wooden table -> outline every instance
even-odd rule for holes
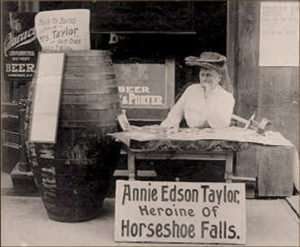
[[[128,148],[127,151],[128,156],[127,160],[129,175],[129,180],[136,180],[136,160],[194,160],[225,160],[225,172],[224,177],[226,182],[231,182],[233,173],[233,158],[234,152],[229,150],[222,152],[223,151],[217,152],[204,152],[200,150],[198,153],[184,153],[162,152],[147,152],[147,150],[143,151],[139,151]]]
[[[225,172],[224,177],[227,183],[233,180],[257,182],[258,177],[258,185],[259,195],[264,196],[288,196],[292,194],[293,182],[292,175],[293,167],[291,157],[292,157],[293,145],[278,132],[269,132],[264,135],[259,135],[253,130],[247,130],[236,127],[231,127],[223,130],[205,129],[202,130],[198,129],[182,129],[177,133],[167,134],[158,128],[145,127],[123,132],[119,132],[111,134],[115,139],[123,143],[128,155],[128,164],[129,180],[136,180],[136,160],[225,160]],[[245,177],[235,176],[234,170],[233,158],[237,152],[248,149],[250,147],[255,147],[259,152],[259,163],[255,164],[257,171],[255,177]],[[270,156],[275,158],[279,161],[280,165],[270,164]],[[256,155],[252,158],[255,160]]]
[[[136,140],[134,137],[135,133],[125,132],[113,133],[114,138],[120,141],[124,144],[124,148],[127,152],[127,161],[129,176],[129,180],[135,180],[137,171],[136,166],[136,161],[139,160],[206,160],[225,161],[225,169],[224,178],[226,182],[231,182],[233,175],[233,158],[236,152],[245,146],[245,145],[241,143],[222,140],[190,140],[180,139],[174,140],[158,134],[154,139]]]

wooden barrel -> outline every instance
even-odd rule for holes
[[[48,214],[49,218],[59,221],[69,222],[82,221],[94,218],[101,212],[101,206],[109,187],[113,172],[117,163],[120,152],[120,146],[113,141],[107,134],[118,130],[116,117],[120,112],[119,96],[115,76],[109,51],[95,50],[86,51],[66,52],[64,70],[58,128],[56,144],[36,143],[29,145],[30,156],[34,173],[37,178],[42,198]]]

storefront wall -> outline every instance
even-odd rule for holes
[[[280,132],[295,144],[299,149],[299,92],[298,88],[299,78],[299,67],[259,67],[259,53],[260,5],[262,1],[242,0],[229,0],[227,1],[218,1],[172,2],[173,5],[161,2],[143,2],[144,5],[152,8],[152,14],[158,14],[151,22],[140,22],[136,19],[132,18],[127,19],[131,12],[130,2],[117,2],[113,1],[105,2],[100,1],[64,2],[47,2],[43,1],[22,5],[22,11],[58,9],[69,8],[90,8],[92,15],[91,25],[92,29],[92,48],[99,49],[107,45],[106,41],[110,32],[115,32],[127,39],[127,43],[120,42],[118,46],[113,47],[116,52],[116,59],[121,59],[132,53],[133,57],[139,56],[143,59],[159,56],[175,58],[175,95],[179,93],[181,88],[188,82],[197,78],[197,73],[184,67],[183,58],[189,55],[199,55],[202,50],[214,50],[227,55],[229,63],[229,69],[233,84],[234,93],[236,100],[235,113],[248,119],[255,111],[258,119],[265,117],[272,121],[273,129]],[[256,176],[267,172],[270,167],[260,165],[260,156],[257,150],[251,149],[239,154],[238,158],[237,175],[244,176]],[[270,156],[271,164],[278,169],[269,179],[281,180],[278,170],[287,159],[276,160]],[[139,12],[134,12],[134,16],[144,16]],[[164,8],[168,9],[172,14],[168,15]],[[275,190],[284,190],[284,186],[280,187]],[[288,164],[286,169],[292,169]],[[121,16],[123,21],[119,21]]]
[[[260,5],[262,1],[241,0],[234,3],[238,9],[236,19],[236,37],[235,70],[236,108],[236,114],[249,118],[255,111],[258,120],[264,117],[270,119],[274,130],[279,131],[287,138],[299,149],[299,67],[263,67],[259,66],[260,18]],[[279,155],[274,155],[274,151],[265,149],[264,151],[253,149],[239,153],[238,162],[237,173],[242,176],[265,176],[265,181],[259,181],[259,189],[262,196],[272,196],[281,194],[285,194],[288,186],[287,172],[289,173],[292,168],[290,158],[288,152],[283,152]],[[268,159],[267,163],[262,164],[262,161]],[[266,159],[261,159],[263,154]],[[280,149],[276,152],[281,152]]]

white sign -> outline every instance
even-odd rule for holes
[[[90,50],[90,33],[89,29],[90,23],[90,11],[86,9],[68,9],[66,10],[45,11],[38,13],[35,17],[35,22],[36,34],[39,41],[41,45],[43,51],[56,51],[79,50]]]
[[[36,142],[55,143],[56,139],[57,128],[59,112],[59,108],[61,95],[62,78],[63,74],[64,60],[64,53],[40,53],[38,60],[38,66],[36,78],[34,86],[34,95],[32,105],[32,115],[30,123],[31,125],[29,138],[30,142]]]
[[[299,36],[299,2],[292,2],[286,1],[278,2],[273,1],[269,2],[261,2],[260,27],[260,39],[259,62],[260,66],[299,66],[299,47],[300,43]]]
[[[174,242],[197,243],[224,243],[245,244],[246,217],[245,202],[245,185],[240,183],[234,183],[230,184],[222,183],[198,183],[176,182],[156,182],[134,181],[123,181],[119,180],[117,183],[115,210],[115,240],[129,242]]]

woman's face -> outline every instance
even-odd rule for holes
[[[200,83],[204,89],[206,91],[214,90],[221,80],[221,76],[220,75],[216,70],[212,69],[201,68],[199,73],[199,77]]]

